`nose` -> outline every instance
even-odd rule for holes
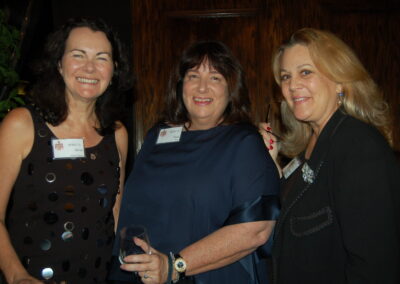
[[[292,91],[296,90],[299,86],[299,81],[297,77],[298,76],[292,76],[289,80],[289,90]]]
[[[198,87],[198,91],[201,93],[206,93],[208,90],[208,84],[206,79],[202,78],[200,78]]]
[[[85,71],[90,72],[88,73],[92,73],[95,69],[95,65],[93,61],[91,60],[87,60],[84,67]]]

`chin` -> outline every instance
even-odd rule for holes
[[[307,114],[301,113],[294,113],[294,117],[298,120],[302,121],[307,120],[305,119],[309,116]]]

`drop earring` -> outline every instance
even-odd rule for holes
[[[337,94],[338,96],[338,101],[339,107],[341,105],[343,101],[344,95],[343,91],[341,91]]]

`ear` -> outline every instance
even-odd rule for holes
[[[60,74],[63,75],[63,69],[62,71],[61,61],[58,61],[58,65],[57,63],[58,68],[57,68]]]

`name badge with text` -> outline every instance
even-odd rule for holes
[[[165,129],[161,129],[159,133],[158,138],[156,142],[156,144],[171,143],[175,142],[179,142],[183,128],[182,126],[178,127],[173,127]]]
[[[84,146],[83,139],[51,139],[53,154],[53,159],[66,159],[85,158],[85,150]]]
[[[297,157],[295,157],[284,167],[282,171],[285,178],[286,180],[301,164],[301,162],[299,158]]]

